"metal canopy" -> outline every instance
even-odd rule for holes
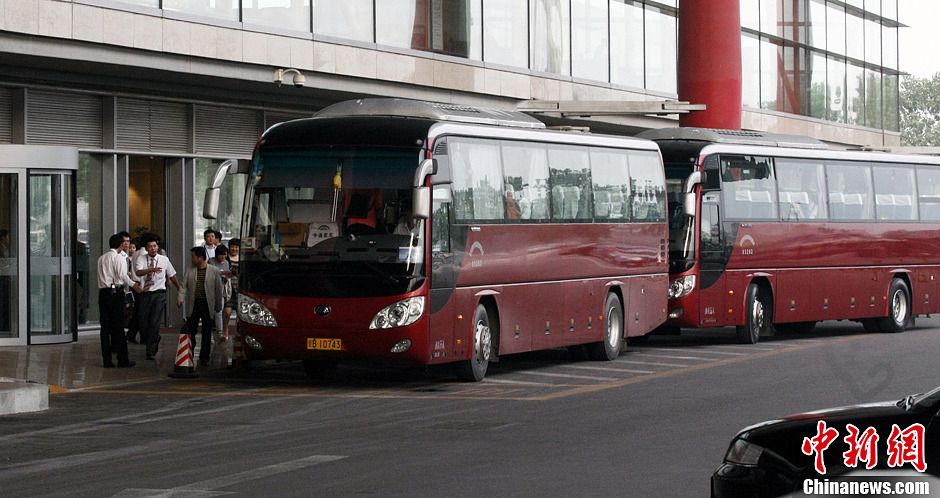
[[[517,105],[517,110],[522,112],[538,114],[545,113],[556,113],[564,117],[614,116],[619,115],[657,115],[684,114],[694,111],[706,110],[706,104],[693,104],[683,101],[602,101],[530,100],[522,102]]]

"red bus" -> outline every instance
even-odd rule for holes
[[[254,151],[243,217],[237,324],[249,359],[301,359],[311,377],[343,360],[363,359],[422,364],[455,363],[460,379],[481,381],[489,364],[503,355],[557,347],[572,347],[602,361],[618,357],[627,337],[643,335],[665,322],[668,283],[665,179],[658,147],[651,141],[543,129],[543,123],[521,113],[397,99],[366,99],[335,104],[306,119],[280,123],[265,132]]]
[[[801,136],[689,128],[644,131],[639,136],[657,141],[664,157],[670,201],[670,287],[669,316],[665,328],[735,326],[740,342],[753,343],[777,330],[809,331],[821,320],[858,320],[868,331],[901,332],[913,324],[913,316],[940,312],[940,158],[832,149],[817,140]]]

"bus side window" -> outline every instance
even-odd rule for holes
[[[447,189],[439,188],[435,188],[433,194],[434,199],[433,204],[433,210],[431,220],[431,253],[451,253],[450,224],[450,212],[451,208],[450,195]]]
[[[700,236],[703,250],[716,250],[720,248],[720,224],[718,198],[717,193],[708,193],[703,196],[701,215],[701,232]]]

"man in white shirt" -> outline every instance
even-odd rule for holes
[[[139,324],[142,342],[146,344],[146,360],[154,360],[158,351],[160,323],[166,307],[167,297],[167,282],[179,289],[180,285],[176,277],[176,272],[171,262],[166,256],[159,254],[159,246],[156,238],[151,237],[143,241],[147,256],[140,258],[135,258],[135,273],[142,283],[142,290],[138,304]]]
[[[110,249],[97,260],[97,282],[99,290],[99,308],[101,327],[101,345],[104,368],[111,368],[115,366],[112,360],[112,350],[117,356],[118,362],[117,366],[123,368],[132,367],[135,363],[129,360],[126,338],[123,325],[126,301],[124,295],[126,289],[132,288],[136,291],[140,291],[140,286],[130,278],[128,271],[127,260],[120,252],[124,242],[123,237],[119,234],[110,236],[109,243]]]
[[[215,250],[218,245],[220,241],[215,230],[209,228],[204,231],[204,239],[205,243],[203,246],[206,252],[207,260],[215,257]]]

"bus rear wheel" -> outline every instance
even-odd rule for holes
[[[737,336],[740,343],[749,344],[754,344],[758,343],[761,335],[771,335],[772,301],[765,291],[756,283],[751,283],[748,288],[746,298],[746,306],[745,323],[736,327]]]
[[[889,316],[879,319],[879,331],[889,333],[898,333],[904,331],[912,320],[911,313],[911,302],[910,293],[905,282],[899,278],[893,278],[888,295],[889,299]]]
[[[623,344],[624,329],[623,310],[619,297],[613,293],[609,293],[605,305],[605,332],[603,341],[592,343],[588,345],[588,352],[591,359],[601,361],[612,361],[619,357]]]
[[[456,373],[459,380],[473,382],[481,381],[486,373],[489,361],[492,356],[495,336],[488,309],[482,304],[478,304],[474,317],[472,355],[471,359],[461,361],[456,364]]]

